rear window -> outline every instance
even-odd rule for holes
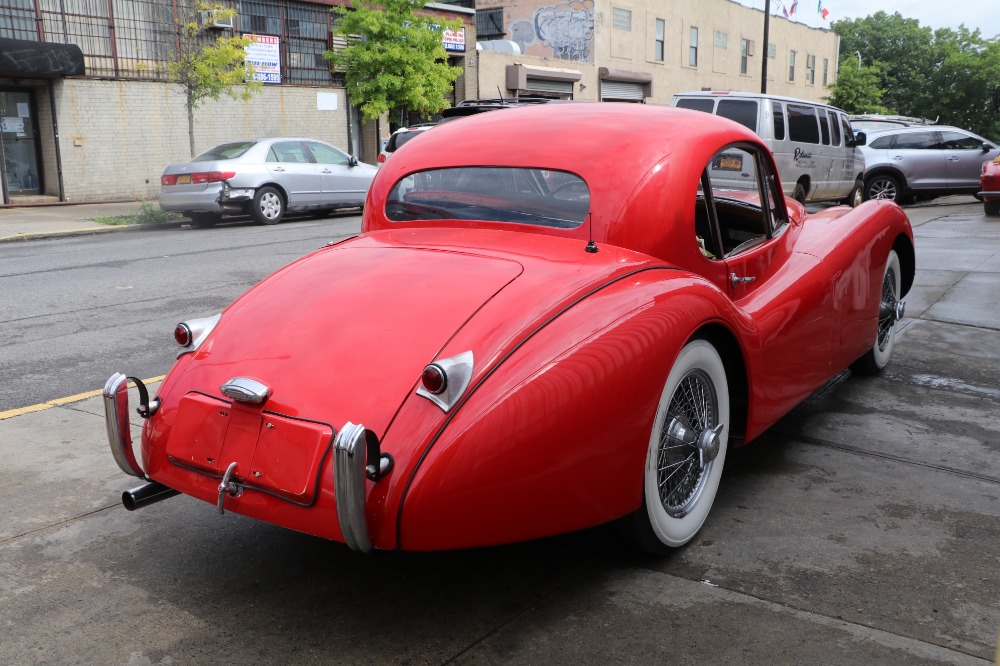
[[[874,140],[869,143],[869,147],[873,149],[888,149],[891,145],[893,137],[891,136],[884,136],[878,138]]]
[[[692,99],[687,98],[683,98],[677,101],[676,107],[680,108],[691,109],[709,113],[713,113],[715,100],[711,99],[696,98]]]
[[[719,102],[716,114],[739,123],[755,132],[757,131],[757,125],[758,103],[754,100],[738,100],[722,99]]]
[[[211,161],[233,159],[237,158],[241,156],[257,143],[256,141],[248,141],[244,142],[237,142],[224,144],[217,146],[198,156],[191,161]]]
[[[820,143],[819,127],[815,107],[792,104],[787,104],[787,110],[788,116],[789,138],[792,141],[816,144]]]
[[[520,223],[557,228],[574,228],[580,226],[590,209],[590,194],[588,185],[578,176],[569,172],[529,168],[499,167],[459,167],[429,170],[408,175],[397,182],[389,193],[385,211],[388,219],[397,222],[456,219]]]

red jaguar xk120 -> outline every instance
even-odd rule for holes
[[[896,204],[881,200],[807,215],[803,206],[783,196],[772,156],[754,133],[731,121],[697,112],[630,104],[584,103],[519,108],[464,119],[429,130],[383,165],[369,191],[360,235],[322,248],[264,279],[220,314],[178,324],[179,357],[153,398],[139,381],[116,373],[104,390],[110,446],[121,469],[146,481],[122,497],[130,510],[179,492],[264,521],[345,543],[353,549],[453,550],[533,539],[614,521],[641,546],[655,553],[687,543],[700,530],[714,500],[728,449],[752,441],[808,395],[847,367],[876,373],[888,363],[914,272],[914,243],[908,218]],[[128,425],[129,382],[144,421],[139,455],[134,452]]]

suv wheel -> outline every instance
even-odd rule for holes
[[[886,174],[881,174],[867,178],[865,186],[865,199],[887,199],[900,203],[902,198],[902,190],[900,182],[896,177]]]

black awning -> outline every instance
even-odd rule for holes
[[[60,44],[0,38],[0,76],[17,77],[55,77],[85,74],[84,57],[80,48],[72,44]]]

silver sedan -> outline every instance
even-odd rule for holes
[[[376,167],[361,162],[330,144],[307,138],[269,138],[228,143],[217,146],[188,162],[168,166],[161,177],[160,206],[164,211],[182,213],[198,225],[212,225],[228,214],[249,214],[258,224],[273,224],[280,222],[286,211],[328,212],[335,209],[363,206],[370,185],[377,171]]]

